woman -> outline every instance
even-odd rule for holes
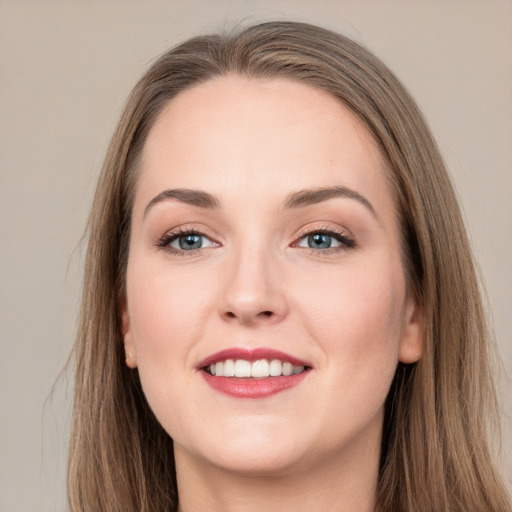
[[[91,213],[80,328],[78,333],[75,403],[68,478],[70,503],[73,511],[256,510],[275,505],[282,510],[399,511],[507,511],[511,506],[491,461],[485,433],[496,416],[488,352],[488,335],[472,259],[458,206],[437,147],[418,110],[401,84],[377,58],[346,38],[313,26],[294,23],[265,23],[228,36],[195,37],[161,57],[134,88],[110,146]]]

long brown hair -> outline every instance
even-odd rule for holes
[[[164,107],[178,92],[214,77],[234,73],[248,77],[292,79],[326,91],[349,107],[365,125],[387,159],[401,221],[403,256],[411,292],[415,294],[422,311],[424,350],[421,360],[414,365],[399,365],[386,405],[377,504],[380,512],[506,512],[512,509],[505,490],[494,469],[487,442],[489,426],[497,420],[495,395],[489,365],[489,334],[474,266],[460,211],[439,151],[417,106],[397,78],[371,53],[347,38],[315,26],[289,22],[269,22],[234,33],[193,38],[161,56],[133,89],[106,155],[89,222],[82,306],[76,345],[76,376],[73,424],[69,452],[68,491],[73,512],[175,512],[178,503],[172,441],[156,420],[144,397],[137,371],[126,368],[120,326],[120,304],[123,300],[132,202],[140,154],[151,127]]]

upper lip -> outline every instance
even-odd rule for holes
[[[295,366],[311,367],[311,364],[286,353],[276,350],[263,347],[253,349],[241,348],[228,348],[215,353],[202,360],[197,366],[198,370],[215,363],[229,359],[241,359],[250,361],[254,361],[264,359],[272,360],[276,359],[285,362],[289,362]]]

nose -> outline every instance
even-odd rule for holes
[[[280,278],[279,264],[274,257],[265,251],[248,250],[238,254],[230,264],[225,276],[227,277],[224,283],[219,313],[224,320],[249,326],[264,323],[276,323],[282,320],[288,313],[288,307],[283,282]]]

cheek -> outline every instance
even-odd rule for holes
[[[212,286],[202,283],[200,277],[193,278],[182,272],[169,272],[165,265],[159,266],[154,263],[146,266],[144,261],[133,258],[127,274],[127,285],[131,330],[135,347],[138,370],[145,396],[157,418],[169,433],[186,432],[190,429],[188,409],[192,399],[182,400],[186,396],[194,396],[190,392],[195,384],[194,360],[192,354],[198,340],[203,337],[211,311],[211,302]]]
[[[385,396],[397,365],[404,318],[405,281],[400,267],[391,263],[384,265],[370,265],[340,269],[337,275],[331,275],[329,279],[324,279],[325,286],[307,286],[312,292],[304,295],[303,311],[309,311],[307,328],[311,337],[316,339],[324,354],[323,361],[332,371],[331,376],[338,384],[333,388],[339,391],[341,385],[360,390],[360,393],[354,393],[355,400],[362,394],[377,393],[381,398]]]
[[[174,367],[183,367],[190,363],[188,357],[190,348],[201,338],[207,323],[206,319],[210,313],[212,287],[199,276],[192,277],[182,272],[171,272],[164,266],[152,265],[151,268],[145,268],[144,262],[141,263],[134,258],[133,263],[128,269],[127,282],[127,289],[131,327],[136,350],[139,369],[143,374],[147,366],[156,375],[159,368],[170,370]]]

